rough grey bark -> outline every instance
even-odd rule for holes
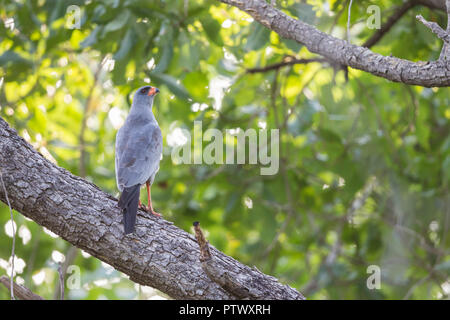
[[[428,87],[443,87],[450,86],[450,61],[446,59],[440,59],[436,61],[423,62],[423,61],[416,62],[378,54],[366,48],[350,44],[346,41],[327,34],[308,24],[293,18],[272,6],[264,0],[219,0],[222,2],[236,7],[246,12],[261,24],[279,34],[281,37],[294,40],[305,45],[310,52],[316,53],[338,64],[349,66],[395,82]]]
[[[176,299],[236,299],[236,296],[226,291],[206,275],[199,260],[200,251],[194,237],[165,220],[142,211],[138,211],[138,219],[135,233],[125,236],[123,232],[122,215],[117,205],[117,199],[106,193],[93,184],[51,163],[35,150],[0,118],[0,167],[12,207],[27,217],[57,234],[69,242],[126,274],[135,282],[156,288]],[[274,278],[242,264],[211,246],[211,253],[216,261],[225,271],[239,275],[240,279],[263,299],[303,299],[302,295],[294,289],[280,283]],[[0,189],[0,200],[5,201],[5,193]]]

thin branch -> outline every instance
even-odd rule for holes
[[[184,11],[184,17],[187,17],[188,15],[189,4],[189,0],[184,0],[184,5],[183,3]]]
[[[431,9],[437,9],[442,10],[442,7],[436,7],[433,3],[422,0],[410,0],[397,7],[394,12],[378,30],[367,40],[362,45],[362,47],[371,48],[380,41],[385,34],[389,32],[394,25],[412,8],[418,5],[429,7]],[[313,59],[294,59],[290,60],[284,60],[281,62],[263,67],[248,69],[247,73],[267,72],[290,65],[310,63],[313,62],[318,62],[322,63],[330,60],[317,58]],[[342,15],[349,0],[347,0],[342,9],[338,13],[333,24],[328,33],[330,33],[337,22],[338,18]],[[352,3],[350,3],[348,12],[349,16],[347,24],[347,41],[350,42],[350,11]],[[335,65],[335,62],[330,64]]]
[[[60,300],[64,300],[64,274],[62,269],[62,265],[60,262],[58,265],[59,283]]]
[[[415,130],[416,125],[416,121],[418,114],[419,107],[419,103],[416,98],[414,92],[409,86],[405,86],[405,88],[409,95],[411,99],[411,103],[407,103],[407,106],[411,108],[404,108],[408,110],[407,112],[411,115],[411,119],[409,122],[409,124],[400,135],[403,139],[405,137],[408,132],[414,132]]]
[[[11,254],[11,269],[10,284],[10,288],[11,300],[14,300],[14,287],[13,283],[15,262],[14,263],[15,257],[15,238],[16,234],[14,225],[14,221],[12,209],[9,199],[8,195],[3,178],[3,175],[1,169],[0,171],[0,178],[7,203],[7,204],[9,208],[11,223],[12,232],[12,236],[13,240]]]
[[[422,15],[417,15],[416,18],[418,20],[428,28],[439,38],[445,42],[445,43],[450,44],[450,34],[448,33],[443,29],[436,23],[434,22],[430,22],[425,19],[424,19]]]
[[[199,222],[194,222],[193,224],[195,232],[195,236],[200,248],[200,261],[202,262],[212,259],[211,254],[209,248],[209,244],[204,236],[202,231],[199,225]]]
[[[65,259],[64,262],[61,267],[62,277],[64,280],[67,273],[67,271],[68,267],[73,263],[77,256],[79,251],[77,247],[70,245],[70,246],[65,255]],[[60,286],[62,285],[59,282],[55,287],[55,291],[53,297],[55,300],[61,297],[62,291],[61,293],[61,288],[64,288],[64,285]]]
[[[397,8],[394,12],[381,27],[381,28],[376,31],[369,39],[365,41],[362,45],[364,47],[370,48],[380,41],[383,36],[392,28],[394,24],[398,22],[410,9],[419,4],[418,0],[409,0],[411,1],[404,2],[401,6]]]
[[[354,0],[350,0],[349,7],[348,6],[348,11],[347,28],[347,40],[350,44],[350,30],[351,14],[351,9],[353,1]]]
[[[446,47],[450,45],[450,0],[446,0],[445,5],[446,5],[447,19],[447,29],[445,30],[438,25],[437,23],[428,21],[421,15],[417,15],[416,18],[418,20],[428,28],[439,38],[444,41],[444,46],[441,53],[446,53]]]
[[[284,58],[282,62],[277,63],[273,64],[263,67],[251,68],[246,70],[246,72],[250,74],[267,72],[270,71],[277,70],[283,67],[298,64],[307,64],[317,62],[322,63],[327,61],[326,59],[322,58],[299,59],[294,58],[290,56]]]
[[[34,293],[30,290],[24,286],[20,285],[16,283],[6,276],[1,276],[0,279],[0,283],[2,283],[7,289],[11,291],[14,290],[14,294],[21,300],[45,300],[44,298]],[[11,288],[10,283],[10,281],[13,285]]]

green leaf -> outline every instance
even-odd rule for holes
[[[96,23],[100,22],[102,17],[106,14],[107,11],[105,7],[101,4],[100,4],[96,6],[93,12],[93,22],[97,22]]]
[[[129,10],[124,10],[123,12],[118,15],[115,19],[111,21],[104,27],[102,36],[105,36],[107,33],[116,31],[123,28],[127,23],[129,20],[131,15]]]
[[[222,39],[220,35],[221,26],[218,21],[217,21],[210,16],[208,15],[202,15],[204,16],[200,17],[200,21],[206,33],[208,38],[217,45],[219,46],[223,46],[224,44]]]
[[[151,78],[157,82],[166,85],[172,93],[174,93],[176,97],[182,99],[186,99],[190,98],[190,94],[182,84],[177,82],[176,78],[166,74],[162,74],[150,73]]]
[[[339,135],[335,132],[329,129],[322,128],[318,130],[318,136],[319,136],[325,141],[328,143],[335,143],[342,144],[342,141]]]
[[[121,60],[125,58],[128,54],[136,42],[136,34],[133,28],[129,28],[131,29],[128,29],[125,35],[120,44],[119,49],[114,55],[113,58],[116,60]]]
[[[450,260],[446,260],[448,261],[445,261],[437,265],[436,265],[434,269],[438,271],[446,271],[444,272],[450,271]]]
[[[287,7],[289,12],[300,20],[306,23],[310,24],[314,24],[314,23],[316,19],[316,14],[314,10],[312,5],[305,3],[298,2],[291,5],[293,6]]]
[[[66,1],[53,1],[51,2],[47,2],[46,5],[50,8],[48,9],[52,8],[51,13],[48,17],[48,21],[47,22],[49,26],[53,21],[54,21],[60,18],[65,15],[67,7],[64,2]]]
[[[23,79],[20,77],[27,76],[28,72],[33,66],[33,62],[25,58],[16,52],[11,50],[4,52],[0,57],[0,66],[10,70],[8,73],[8,77],[9,81]]]
[[[290,39],[282,39],[282,41],[286,46],[288,48],[294,52],[296,53],[300,51],[300,50],[303,46],[303,45],[299,43],[294,40]]]
[[[104,26],[97,26],[89,35],[88,37],[87,37],[81,42],[80,47],[83,49],[91,46],[96,43],[97,43],[98,40],[98,36],[103,27]]]
[[[450,181],[450,155],[448,155],[443,162],[442,166],[443,174],[444,172],[445,181]]]
[[[155,73],[164,73],[167,69],[172,59],[173,55],[174,48],[173,41],[174,41],[173,36],[173,30],[169,27],[167,27],[166,34],[164,37],[164,42],[162,42],[162,51],[159,59],[154,70],[152,71]]]
[[[255,21],[251,24],[250,29],[249,36],[245,45],[245,49],[246,51],[250,51],[257,50],[265,46],[270,39],[270,30],[259,23]]]
[[[193,97],[197,101],[205,101],[208,94],[208,88],[207,88],[209,81],[207,75],[201,72],[192,72],[188,73],[183,81],[184,85],[188,88]]]
[[[12,50],[9,50],[5,52],[0,56],[0,66],[6,66],[9,64],[14,64],[19,63],[23,64],[32,65],[32,61],[28,60],[16,52]]]

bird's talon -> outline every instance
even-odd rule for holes
[[[153,211],[150,211],[152,214],[158,217],[161,217],[161,214],[157,212]]]

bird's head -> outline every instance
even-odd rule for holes
[[[143,86],[137,90],[134,96],[133,103],[133,105],[145,106],[149,106],[151,107],[153,103],[153,99],[155,95],[159,93],[159,89],[155,87],[149,86]]]

